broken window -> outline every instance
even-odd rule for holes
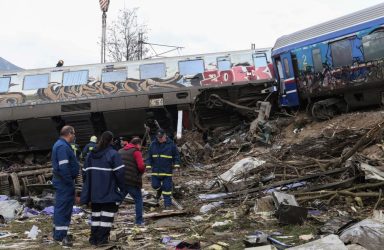
[[[345,66],[353,64],[352,63],[352,49],[351,42],[348,38],[344,40],[338,41],[331,44],[331,49],[333,65],[335,67]]]
[[[364,56],[366,61],[376,60],[384,57],[384,32],[382,31],[378,31],[380,32],[375,32],[362,38],[362,43],[364,52]]]
[[[312,50],[312,55],[314,68],[314,72],[322,72],[323,68],[322,60],[321,56],[321,52],[320,48],[317,48]]]

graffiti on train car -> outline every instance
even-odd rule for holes
[[[0,94],[0,105],[3,106],[15,105],[20,104],[25,102],[26,98],[26,97],[23,93],[17,92],[7,92],[9,93],[4,93]]]
[[[124,82],[109,82],[103,83],[99,81],[94,81],[84,85],[67,86],[63,86],[58,83],[50,83],[48,87],[38,90],[38,96],[43,100],[62,100],[83,97],[108,96],[123,93],[132,93],[142,91],[148,91],[159,88],[166,89],[170,89],[183,87],[176,82],[180,79],[180,75],[176,74],[174,77],[167,79],[150,79],[142,80],[132,79],[128,79]]]
[[[222,84],[235,82],[248,81],[266,79],[271,79],[272,75],[270,70],[268,67],[264,67],[244,66],[236,66],[228,70],[215,70],[205,71],[203,74],[203,80],[201,81],[201,85]]]
[[[138,92],[148,92],[152,90],[162,89],[164,91],[173,89],[193,86],[198,87],[210,85],[216,85],[272,78],[271,67],[238,66],[234,66],[227,70],[207,70],[202,73],[187,76],[177,73],[172,77],[165,79],[154,78],[142,80],[138,79],[130,78],[124,81],[108,82],[101,82],[94,77],[90,77],[87,84],[82,85],[64,86],[58,82],[50,82],[46,88],[41,88],[31,95],[26,95],[21,92],[12,92],[0,94],[0,105],[5,106],[13,106],[22,104],[27,102],[39,103],[64,100],[72,100],[78,98],[84,98],[108,96],[133,93]]]
[[[314,93],[333,90],[349,87],[361,85],[367,83],[372,83],[380,81],[384,79],[384,61],[377,60],[366,63],[356,63],[352,66],[334,67],[324,64],[324,69],[320,72],[316,73],[309,69],[309,70],[299,72],[298,82],[300,90],[305,92]]]

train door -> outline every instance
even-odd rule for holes
[[[275,60],[278,73],[280,82],[279,87],[280,87],[279,96],[280,104],[281,106],[290,107],[299,106],[299,98],[297,90],[297,87],[295,79],[294,72],[291,55],[288,51],[287,53],[281,54],[279,58],[278,56]]]

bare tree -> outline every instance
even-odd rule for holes
[[[148,31],[146,24],[139,23],[137,13],[138,8],[134,8],[132,9],[126,9],[120,10],[117,20],[112,23],[107,30],[106,51],[107,49],[108,58],[113,61],[126,61],[135,60],[139,59],[147,54],[148,49],[143,47],[143,43],[149,38],[147,37]],[[141,33],[141,39],[139,38]]]

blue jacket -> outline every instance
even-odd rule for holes
[[[86,158],[86,157],[90,151],[91,151],[96,148],[96,145],[98,145],[94,142],[89,142],[88,145],[87,143],[83,149],[82,154],[82,158]]]
[[[56,188],[59,186],[63,186],[74,187],[74,180],[79,173],[79,166],[75,155],[72,149],[70,144],[66,141],[61,138],[56,141],[57,142],[53,145],[51,158],[53,170],[53,184]]]
[[[178,150],[175,144],[167,137],[167,141],[163,143],[159,143],[157,139],[152,142],[149,149],[148,153],[148,157],[146,161],[147,169],[150,168],[152,169],[152,176],[172,176],[173,167],[180,167],[180,159]]]
[[[88,202],[97,203],[102,203],[121,202],[124,198],[123,194],[125,181],[124,178],[125,168],[119,154],[110,146],[100,152],[97,148],[89,153],[84,163],[85,179],[81,195],[81,204],[87,204]]]

